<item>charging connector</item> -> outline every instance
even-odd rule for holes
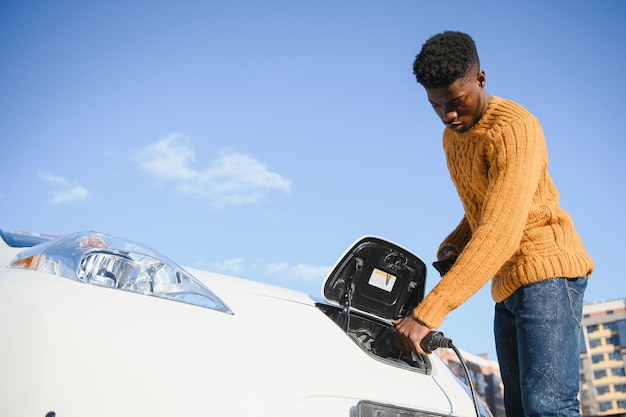
[[[480,412],[477,397],[469,371],[463,358],[460,352],[453,343],[451,339],[445,337],[443,333],[438,331],[431,331],[420,341],[420,347],[426,352],[430,353],[439,348],[449,348],[453,350],[459,359],[466,376],[474,405],[477,417],[480,417]]]
[[[422,339],[420,343],[420,347],[426,352],[430,353],[439,348],[452,348],[453,344],[451,339],[445,337],[443,333],[438,331],[431,331]]]

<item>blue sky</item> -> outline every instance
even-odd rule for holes
[[[439,243],[462,217],[461,206],[446,169],[441,144],[442,127],[412,75],[412,59],[428,37],[445,29],[467,31],[477,43],[490,94],[517,100],[541,119],[551,156],[550,171],[561,193],[562,206],[570,212],[597,266],[586,295],[587,303],[625,297],[624,273],[620,263],[625,229],[625,134],[622,125],[625,90],[626,3],[620,1],[520,2],[496,1],[278,1],[21,1],[5,0],[0,3],[0,225],[2,229],[62,234],[88,229],[123,236],[147,244],[183,265],[210,269],[318,294],[324,275],[352,241],[367,233],[385,237],[414,251],[430,265]],[[448,317],[440,329],[463,349],[496,357],[491,329],[493,304],[487,287]],[[429,268],[428,290],[439,280],[435,270]]]

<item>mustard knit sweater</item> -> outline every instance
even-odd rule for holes
[[[454,265],[414,311],[414,316],[430,328],[439,327],[446,315],[476,293],[491,279],[493,300],[501,302],[523,285],[550,278],[589,276],[593,270],[593,261],[587,253],[569,215],[559,207],[559,194],[548,172],[548,152],[540,123],[535,117],[517,103],[493,96],[487,110],[480,120],[467,132],[457,133],[444,129],[443,144],[450,173],[464,207],[465,216],[455,230],[444,241],[438,250],[451,245],[460,255]]]

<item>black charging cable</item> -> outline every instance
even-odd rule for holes
[[[420,341],[420,347],[426,352],[430,353],[439,348],[449,348],[453,350],[458,357],[467,379],[477,417],[480,417],[480,414],[477,396],[474,387],[469,371],[463,358],[460,352],[453,343],[451,339],[445,337],[443,333],[438,331],[431,331]]]

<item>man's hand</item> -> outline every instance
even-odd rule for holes
[[[399,349],[406,351],[415,351],[421,354],[428,354],[432,352],[425,352],[420,345],[421,340],[429,333],[431,329],[417,321],[412,315],[401,319],[393,320],[392,323],[396,328],[399,337],[397,341]]]

